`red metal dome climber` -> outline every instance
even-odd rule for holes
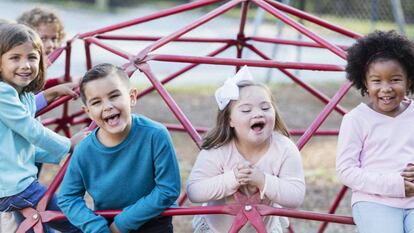
[[[195,143],[199,146],[201,139],[199,133],[206,132],[206,128],[194,127],[170,95],[163,85],[197,66],[201,64],[208,64],[234,66],[238,67],[243,66],[276,68],[300,86],[320,100],[326,105],[309,127],[305,130],[298,129],[290,131],[292,135],[302,135],[297,142],[298,149],[302,149],[313,135],[337,135],[338,130],[317,130],[333,110],[343,115],[347,111],[337,104],[347,92],[352,85],[346,80],[331,99],[312,86],[307,84],[288,70],[292,69],[305,70],[332,71],[339,72],[344,71],[344,67],[340,65],[308,63],[282,62],[274,60],[261,51],[252,42],[256,42],[319,48],[328,50],[342,59],[346,59],[345,46],[336,45],[323,38],[291,18],[287,14],[303,19],[350,38],[356,39],[362,36],[332,24],[299,10],[272,0],[199,0],[146,16],[78,35],[67,42],[66,46],[53,53],[49,58],[53,61],[66,50],[65,77],[70,80],[70,63],[72,43],[79,40],[84,41],[86,56],[86,68],[92,68],[92,60],[90,46],[95,45],[128,60],[123,66],[131,76],[137,69],[143,73],[153,86],[141,92],[138,99],[155,90],[156,90],[181,124],[182,125],[165,124],[171,130],[186,131]],[[236,194],[237,204],[223,206],[191,207],[172,208],[165,211],[162,215],[227,214],[236,216],[232,226],[229,232],[237,232],[249,221],[259,233],[266,232],[263,225],[262,216],[273,215],[320,221],[322,222],[318,232],[323,232],[328,222],[332,222],[344,224],[353,224],[352,217],[335,215],[334,214],[347,189],[343,186],[328,213],[321,213],[272,207],[259,204],[257,196],[247,197],[241,194]],[[141,35],[116,35],[107,33],[120,29],[199,8],[222,3],[218,7],[184,27],[168,35],[160,37]],[[309,38],[315,42],[306,42],[245,35],[246,20],[250,5],[257,6]],[[230,10],[240,6],[241,13],[238,34],[233,38],[226,39],[194,37],[181,37],[185,34]],[[26,219],[20,226],[17,232],[24,232],[32,227],[36,233],[43,232],[42,222],[49,222],[65,218],[62,213],[46,210],[47,203],[60,184],[68,164],[69,158],[60,170],[36,209],[28,208],[21,211]],[[169,43],[214,43],[223,45],[205,56],[170,55],[157,53],[158,49]],[[87,119],[75,119],[81,115],[82,111],[69,115],[67,104],[70,97],[62,97],[38,114],[42,114],[57,106],[65,104],[62,117],[58,119],[48,119],[43,122],[47,124],[58,124],[57,130],[61,129],[69,136],[68,125],[87,123]],[[159,81],[154,74],[149,61],[189,63],[190,64]],[[108,44],[105,40],[154,41],[150,45],[136,53],[130,53]],[[220,58],[215,56],[234,46],[237,52],[236,58]],[[242,54],[246,48],[263,60],[243,59]],[[121,211],[113,210],[96,212],[106,217],[112,218]],[[178,199],[181,206],[186,198],[185,194]],[[294,232],[292,226],[289,232]]]

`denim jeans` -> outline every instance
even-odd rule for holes
[[[157,216],[143,224],[138,230],[134,230],[128,232],[130,233],[173,233],[172,217],[170,216]],[[108,227],[112,222],[113,221],[108,221]]]
[[[27,207],[36,207],[38,203],[47,190],[46,187],[42,186],[38,181],[34,181],[30,186],[20,193],[12,196],[0,198],[0,212],[7,212],[14,211],[17,223],[21,223],[24,219],[23,215],[18,211]],[[51,222],[44,224],[44,232],[49,233],[55,232],[51,228],[58,230],[65,233],[82,232],[72,225],[66,220],[57,221]],[[55,196],[48,202],[47,210],[61,211],[57,205],[56,198]],[[32,230],[28,232],[33,232]]]
[[[372,202],[357,202],[352,206],[353,218],[357,226],[359,233],[414,233],[414,209],[409,209],[397,208],[384,205]]]

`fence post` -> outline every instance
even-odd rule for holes
[[[391,0],[392,8],[392,10],[396,24],[398,25],[399,31],[402,35],[405,35],[405,20],[403,11],[402,7],[401,2],[400,0]]]
[[[110,0],[95,0],[95,5],[97,9],[102,10],[107,10],[109,7]]]

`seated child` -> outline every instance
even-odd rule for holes
[[[339,131],[336,163],[337,179],[352,190],[352,211],[354,221],[360,233],[402,232],[407,233],[414,232],[414,168],[412,164],[414,160],[414,102],[406,96],[414,91],[414,43],[404,36],[398,34],[394,31],[376,31],[359,39],[348,50],[347,64],[346,68],[347,78],[367,99],[366,103],[361,103],[344,116]]]
[[[216,98],[219,108],[217,119],[217,125],[204,137],[201,150],[189,177],[187,187],[188,198],[194,203],[207,203],[207,205],[218,205],[235,203],[234,193],[240,191],[247,195],[252,195],[259,191],[261,203],[279,207],[297,208],[304,200],[305,188],[304,176],[300,154],[296,146],[289,138],[289,134],[280,116],[270,91],[265,85],[253,83],[251,74],[246,66],[238,72],[234,78],[228,79],[224,85],[216,91]],[[222,215],[201,215],[195,217],[193,222],[194,232],[201,233],[217,233],[228,232],[234,220],[234,216]],[[287,225],[286,218],[272,217],[264,217],[264,223],[268,233],[282,233],[282,227]],[[239,232],[248,233],[256,231],[250,224],[246,224]]]
[[[81,98],[84,104],[83,108],[90,118],[95,121],[98,127],[76,147],[73,154],[61,187],[58,203],[70,222],[86,233],[95,232],[141,232],[162,233],[173,232],[172,218],[160,216],[163,211],[174,204],[180,192],[180,178],[178,165],[174,148],[169,134],[164,126],[141,115],[131,113],[131,107],[135,105],[137,93],[136,89],[132,88],[127,74],[120,68],[110,64],[101,64],[94,67],[85,74],[80,83]],[[115,217],[113,222],[95,214],[92,210],[88,208],[83,197],[87,191],[93,199],[94,210],[107,210],[122,209],[121,213]]]

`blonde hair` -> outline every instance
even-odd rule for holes
[[[39,71],[37,77],[27,86],[23,88],[23,92],[34,92],[36,93],[42,90],[45,82],[46,70],[44,59],[43,47],[42,42],[40,38],[37,33],[30,28],[26,26],[21,24],[11,23],[7,23],[0,26],[0,57],[15,47],[23,44],[27,42],[30,42],[35,50],[39,53],[40,58],[39,63]],[[1,78],[1,72],[0,74],[0,80]]]
[[[17,20],[18,23],[24,24],[30,27],[35,29],[41,25],[42,24],[53,24],[57,26],[58,37],[57,38],[57,39],[60,44],[63,40],[65,36],[64,27],[62,21],[58,15],[54,10],[46,8],[45,8],[36,7],[32,9],[23,13]]]
[[[234,129],[230,126],[231,102],[223,110],[219,110],[216,119],[216,124],[206,135],[203,139],[202,143],[201,148],[204,149],[218,148],[228,143],[235,138],[235,134]],[[271,100],[271,103],[275,111],[275,119],[274,130],[290,138],[290,135],[285,124],[280,115],[274,98],[269,88],[264,85],[259,83],[255,83],[251,81],[243,81],[236,84],[240,90],[246,87],[255,86],[262,88],[267,92]]]

